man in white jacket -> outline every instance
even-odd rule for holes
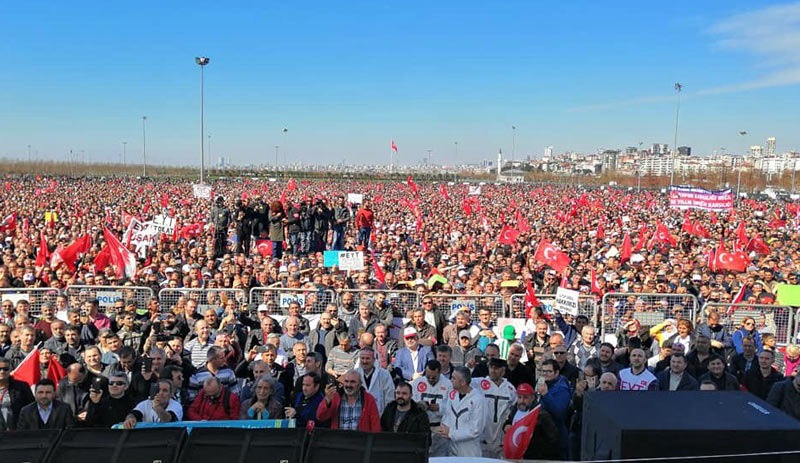
[[[367,391],[375,398],[379,415],[381,415],[386,405],[394,399],[394,392],[395,388],[391,375],[387,370],[375,365],[376,358],[374,350],[368,346],[360,350],[358,359],[360,366],[356,368],[362,379],[362,383]]]
[[[449,396],[448,404],[444,411],[442,425],[433,431],[438,435],[450,441],[450,451],[449,456],[470,457],[482,457],[481,439],[486,423],[486,409],[485,400],[480,390],[470,387],[471,375],[468,369],[464,367],[455,367],[451,379],[453,388]]]

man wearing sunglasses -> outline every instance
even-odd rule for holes
[[[30,388],[26,383],[11,378],[11,365],[10,361],[4,358],[0,358],[0,417],[5,423],[5,429],[16,429],[16,422],[22,408],[35,401]]]
[[[117,423],[124,421],[129,411],[136,407],[136,402],[128,393],[129,383],[127,377],[124,373],[115,373],[107,380],[103,377],[95,377],[90,386],[86,408],[87,412],[86,419],[84,424],[89,427],[108,428]]]

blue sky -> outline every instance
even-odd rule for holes
[[[515,125],[515,157],[538,156],[551,144],[557,153],[572,150],[584,152],[659,142],[672,144],[675,112],[675,81],[683,84],[679,140],[702,155],[722,147],[736,153],[775,135],[779,151],[800,150],[797,110],[800,95],[800,3],[731,1],[619,2],[452,1],[422,2],[330,1],[278,2],[264,0],[235,2],[117,2],[2,2],[0,19],[0,156],[26,158],[28,144],[39,159],[66,159],[70,150],[92,160],[118,161],[126,141],[128,163],[142,162],[142,116],[146,114],[148,163],[200,165],[199,101],[200,71],[193,57],[204,55],[212,59],[205,72],[206,134],[211,136],[211,157],[226,156],[235,164],[274,162],[275,145],[281,145],[280,156],[309,163],[388,163],[390,138],[400,147],[397,163],[417,164],[431,148],[434,162],[452,163],[457,152],[462,163],[494,158],[498,148],[510,155]]]

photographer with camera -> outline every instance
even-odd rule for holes
[[[117,423],[124,421],[129,411],[136,405],[136,401],[128,394],[129,382],[125,374],[118,373],[111,375],[108,379],[101,377],[95,377],[90,385],[86,410],[86,417],[84,423],[87,427],[108,428]]]

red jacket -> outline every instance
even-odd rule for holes
[[[239,420],[241,406],[239,397],[233,392],[228,393],[229,396],[227,409],[222,403],[225,396],[225,388],[223,388],[218,398],[213,401],[213,402],[205,397],[205,391],[201,390],[199,394],[192,403],[187,411],[187,418],[191,421]]]
[[[366,432],[381,432],[380,417],[377,408],[376,402],[372,395],[361,388],[360,392],[362,400],[362,410],[358,425],[358,430]],[[320,403],[317,410],[317,419],[320,421],[326,421],[331,420],[331,429],[339,429],[339,409],[341,401],[341,394],[336,392],[329,406],[324,398]]]
[[[370,228],[370,229],[374,227],[374,214],[372,210],[362,208],[357,211],[355,218],[355,224],[357,228]]]

